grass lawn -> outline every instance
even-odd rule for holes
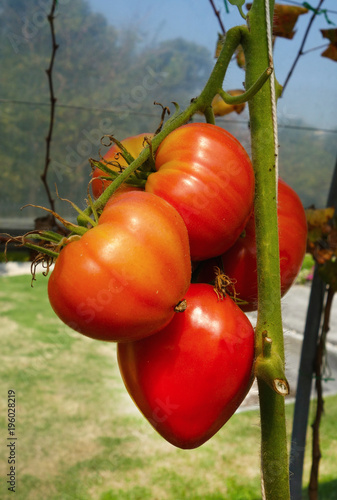
[[[261,500],[259,472],[259,414],[255,411],[236,414],[216,436],[197,450],[183,451],[165,442],[143,418],[133,404],[125,390],[118,371],[114,345],[91,340],[65,327],[52,312],[47,297],[47,278],[39,275],[32,289],[30,276],[0,277],[1,381],[0,418],[1,428],[0,499],[36,500]],[[335,396],[326,399],[325,414],[322,423],[322,448],[320,500],[337,499],[337,434],[336,430],[337,400]],[[13,389],[16,395],[16,494],[8,493],[6,482],[9,470],[7,440],[7,391]],[[305,481],[309,478],[310,450],[308,445],[305,467]],[[287,405],[288,427],[290,433],[293,407]]]

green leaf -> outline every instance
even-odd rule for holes
[[[245,3],[245,0],[228,0],[231,4],[237,6],[238,9],[240,13],[240,15],[244,18],[242,19],[246,19],[246,15],[243,12],[242,7]]]

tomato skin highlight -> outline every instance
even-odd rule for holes
[[[191,284],[186,296],[187,308],[184,313],[176,313],[171,322],[158,334],[142,340],[118,345],[117,350],[119,366],[124,383],[131,397],[140,410],[159,434],[176,447],[190,449],[200,446],[214,435],[234,413],[246,395],[253,381],[252,371],[254,359],[254,331],[247,317],[228,296],[219,300],[211,285],[204,284]]]
[[[283,180],[279,179],[278,186],[278,214],[279,236],[281,289],[281,296],[285,295],[294,282],[301,268],[306,250],[307,236],[307,224],[305,212],[300,199],[296,192]],[[245,232],[229,250],[221,256],[223,272],[236,281],[235,288],[239,298],[249,303],[240,305],[241,309],[246,312],[257,310],[258,293],[254,213],[246,226]]]
[[[224,129],[214,125],[202,123],[193,123],[179,127],[168,135],[160,145],[157,151],[155,164],[157,171],[149,176],[145,187],[146,191],[159,195],[175,207],[182,217],[188,229],[192,261],[200,261],[221,254],[234,244],[245,226],[252,210],[255,184],[253,168],[248,155],[240,143]]]
[[[124,146],[133,157],[133,158],[137,158],[146,145],[144,142],[145,138],[151,139],[154,135],[151,133],[143,133],[138,135],[129,137],[121,141]],[[92,192],[95,199],[99,198],[99,197],[112,181],[99,179],[100,176],[108,176],[105,172],[96,167],[93,172],[93,179],[91,184],[92,188]],[[128,165],[124,158],[120,154],[116,161],[116,154],[121,151],[119,147],[115,144],[114,144],[103,157],[106,161],[111,162],[117,161],[122,167],[127,167]],[[118,193],[139,189],[123,183],[117,191]],[[119,168],[113,165],[107,164],[107,167],[115,171],[119,171]]]
[[[164,200],[154,195],[140,191],[133,191],[121,195],[108,201],[97,226],[91,229],[78,240],[67,244],[61,251],[49,280],[48,287],[49,300],[55,312],[65,323],[86,336],[99,340],[123,342],[145,337],[162,329],[174,316],[174,308],[183,297],[189,287],[191,272],[187,230],[179,214]]]

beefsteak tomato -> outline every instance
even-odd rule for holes
[[[287,183],[280,179],[278,183],[278,223],[280,262],[281,296],[285,294],[294,282],[300,270],[306,250],[307,236],[307,224],[305,212],[299,196]],[[239,298],[247,303],[239,306],[246,312],[257,310],[258,293],[255,230],[254,214],[252,214],[243,234],[231,248],[221,256],[219,264],[214,261],[206,263],[201,275],[205,282],[205,272],[209,267],[208,276],[211,268],[216,264],[235,282],[235,288]]]
[[[191,269],[187,230],[180,216],[175,209],[160,197],[141,191],[131,191],[111,199],[103,210],[98,225],[87,231],[79,240],[68,243],[61,251],[49,280],[48,287],[49,300],[55,312],[67,325],[89,337],[109,341],[128,341],[151,335],[166,326],[175,314],[174,309],[189,288]]]
[[[119,344],[117,350],[119,367],[125,386],[138,408],[162,437],[175,446],[186,449],[195,448],[201,445],[215,434],[232,415],[241,403],[248,391],[253,380],[252,372],[254,357],[254,331],[247,317],[229,297],[218,298],[212,286],[205,284],[191,284],[186,295],[187,307],[183,313],[176,313],[173,319],[159,334],[134,342]]]
[[[154,134],[148,133],[149,134],[144,133],[135,136],[129,137],[121,141],[123,145],[134,158],[137,158],[144,147],[144,142],[145,138],[152,138]],[[102,179],[99,178],[108,175],[100,169],[96,167],[93,172],[92,191],[94,198],[97,199],[111,182],[110,180]],[[107,152],[102,159],[108,162],[118,162],[121,167],[127,167],[127,163],[123,156],[117,154],[121,152],[120,148],[115,143]],[[132,188],[125,183],[124,182],[118,190],[120,192],[124,192],[128,190],[134,190],[137,188]],[[120,171],[117,166],[106,164],[111,170]]]
[[[203,123],[192,123],[180,127],[168,135],[160,145],[156,153],[155,167],[157,171],[149,175],[145,187],[146,191],[159,195],[173,205],[181,215],[188,230],[192,260],[199,261],[221,254],[234,244],[245,226],[252,210],[254,193],[254,174],[252,165],[248,155],[241,144],[227,131],[215,125]]]

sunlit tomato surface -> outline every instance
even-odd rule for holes
[[[295,280],[300,270],[306,250],[307,226],[305,212],[300,199],[296,192],[281,179],[278,184],[278,213],[279,235],[280,261],[281,291],[282,296],[287,292]],[[245,312],[256,310],[258,294],[257,289],[257,271],[254,215],[249,221],[242,236],[227,252],[222,255],[222,264],[224,273],[236,281],[235,288],[239,298],[249,303],[241,306]]]
[[[232,415],[241,403],[251,386],[254,355],[254,331],[247,317],[229,297],[219,299],[211,286],[206,284],[191,284],[186,296],[187,306],[185,312],[176,313],[172,321],[160,333],[139,341],[118,345],[118,360],[120,369],[126,388],[139,409],[161,436],[174,445],[181,448],[193,448],[198,447],[214,435]]]
[[[154,134],[147,133],[145,133],[127,138],[122,141],[121,142],[128,151],[134,158],[138,157],[143,148],[147,145],[144,141],[145,137],[152,138]],[[95,168],[93,173],[92,190],[94,198],[98,198],[111,182],[112,181],[99,179],[102,176],[107,176],[107,174],[98,168]],[[121,155],[116,155],[121,151],[119,147],[114,144],[103,157],[108,162],[118,162],[123,167],[127,167],[127,163]],[[131,190],[125,183],[119,188],[120,193],[122,191]],[[119,171],[118,167],[111,164],[105,165],[112,170]]]
[[[87,232],[81,238],[66,245],[61,251],[49,280],[48,290],[50,302],[55,312],[67,325],[89,337],[109,341],[124,341],[136,339],[152,334],[164,327],[173,317],[175,307],[184,296],[189,286],[191,272],[187,230],[181,218],[174,208],[161,198],[148,193],[136,191],[122,194],[108,202],[99,220],[99,224]]]
[[[246,224],[252,209],[254,193],[254,173],[249,157],[240,143],[224,129],[214,125],[202,123],[192,123],[176,129],[162,142],[157,151],[155,164],[157,171],[149,176],[145,187],[146,191],[159,195],[175,207],[181,215],[188,229],[192,260],[199,261],[223,253],[236,241]]]

